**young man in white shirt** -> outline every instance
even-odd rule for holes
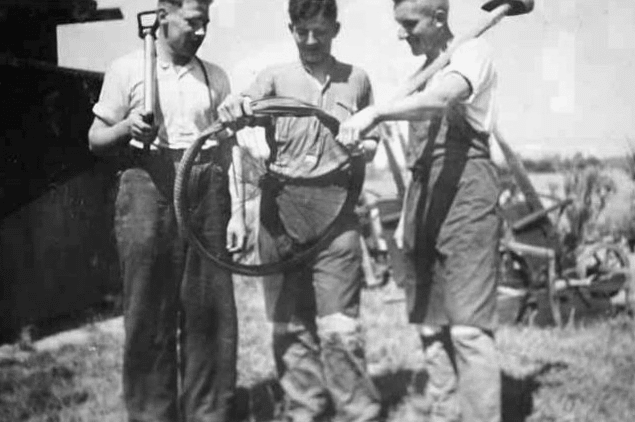
[[[120,176],[116,205],[115,228],[124,285],[124,316],[125,334],[123,373],[123,394],[129,420],[154,422],[193,421],[226,421],[236,379],[237,320],[231,275],[200,256],[179,234],[174,215],[172,192],[176,167],[185,150],[216,118],[216,108],[230,92],[228,77],[220,67],[197,58],[195,54],[205,37],[211,0],[159,0],[157,38],[157,101],[153,122],[143,112],[144,51],[136,51],[114,61],[106,73],[99,101],[94,107],[95,119],[89,133],[90,148],[98,155],[118,150],[130,159]],[[228,172],[236,146],[230,142],[207,141],[194,164],[189,188],[194,194],[198,227],[211,246],[222,253],[230,253],[240,248],[244,238],[244,221],[240,210],[232,214]],[[234,191],[234,202],[239,202],[240,192]]]

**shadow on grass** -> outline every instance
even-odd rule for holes
[[[533,412],[533,393],[539,386],[534,376],[529,376],[521,378],[515,378],[503,373],[502,376],[502,422],[523,422]]]
[[[250,387],[238,387],[236,393],[232,415],[232,421],[245,421],[247,420],[256,422],[265,421],[270,421],[280,415],[282,405],[283,395],[281,387],[276,379],[266,379]]]
[[[274,420],[281,415],[284,395],[277,379],[268,379],[249,387],[238,387],[232,414],[232,421],[251,421],[262,422]],[[424,372],[416,372],[409,370],[401,370],[394,372],[386,373],[372,377],[374,383],[381,398],[384,414],[390,409],[395,407],[412,391],[422,391],[428,375]]]
[[[520,378],[502,373],[502,422],[523,422],[533,413],[533,394],[540,386],[539,377],[549,372],[562,370],[566,365],[562,363],[544,363],[538,370],[526,376]],[[261,422],[273,420],[280,415],[282,408],[283,392],[277,380],[273,379],[267,379],[249,388],[239,387],[236,397],[235,409],[232,421],[243,421],[247,420]],[[426,371],[414,371],[406,369],[374,376],[372,379],[380,394],[385,415],[396,408],[409,396],[416,394],[421,395],[425,388],[427,377]]]
[[[379,391],[382,401],[383,408],[389,408],[397,405],[407,396],[413,392],[423,392],[427,379],[427,373],[424,371],[415,371],[402,369],[394,372],[386,373],[373,377],[373,381]]]
[[[502,422],[523,422],[533,411],[533,394],[541,385],[539,379],[541,376],[553,371],[560,371],[566,369],[568,365],[562,362],[545,362],[535,371],[528,375],[521,378],[517,378],[505,373],[502,374]]]
[[[247,420],[261,422],[274,420],[281,415],[283,404],[283,392],[277,380],[273,379],[268,379],[250,387],[238,387],[231,419],[236,422]],[[422,391],[428,375],[424,372],[416,372],[409,370],[400,370],[395,372],[385,373],[371,378],[380,395],[384,412],[387,413],[389,409],[396,407],[411,391]]]

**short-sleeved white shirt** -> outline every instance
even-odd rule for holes
[[[452,72],[460,74],[471,85],[471,96],[459,103],[464,109],[466,119],[475,130],[482,132],[491,133],[497,112],[496,99],[497,73],[493,63],[491,49],[485,41],[477,38],[468,41],[458,47],[452,55],[450,63],[431,78],[428,87],[432,86],[439,81],[441,77]]]
[[[163,147],[175,149],[185,149],[195,140],[199,133],[208,128],[216,118],[216,108],[230,92],[229,80],[226,74],[219,66],[194,58],[187,65],[179,67],[157,58],[157,95],[158,107],[155,106],[155,122],[159,128],[157,139],[152,144],[152,148]],[[93,113],[108,124],[114,124],[126,118],[134,110],[143,110],[144,86],[144,54],[141,49],[121,57],[113,62],[106,72],[99,100],[93,108]],[[133,139],[130,143],[136,147],[142,147],[141,143]],[[209,84],[208,88],[201,63],[205,68]]]

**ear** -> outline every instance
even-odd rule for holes
[[[447,12],[444,10],[436,10],[434,14],[435,26],[440,27],[445,26],[447,23],[447,17],[448,19]]]
[[[162,7],[157,9],[157,22],[159,25],[163,25],[167,23],[167,10],[164,8]]]
[[[340,31],[341,27],[341,26],[340,22],[335,22],[334,27],[334,37],[338,35]]]

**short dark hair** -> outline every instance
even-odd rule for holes
[[[158,4],[169,4],[180,8],[186,0],[158,0]],[[197,2],[202,3],[206,3],[210,6],[212,2],[213,4],[213,0],[196,0]]]
[[[289,0],[288,10],[290,21],[294,24],[302,20],[310,19],[320,15],[329,20],[336,21],[337,19],[337,7],[336,0]]]
[[[446,11],[446,13],[449,9],[449,5],[448,0],[442,0],[435,6],[427,6],[426,8],[429,12],[433,12],[439,8]],[[393,0],[394,5],[395,7],[404,2],[410,0]]]

